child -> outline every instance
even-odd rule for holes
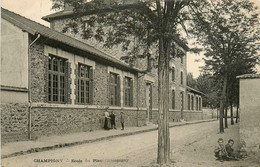
[[[123,112],[120,112],[120,120],[122,128],[121,130],[124,130],[124,119]]]
[[[221,138],[219,138],[218,141],[218,146],[216,146],[215,151],[214,149],[215,157],[217,157],[217,160],[224,161],[225,157],[227,157],[227,153],[224,145],[224,140]]]
[[[227,158],[226,156],[227,160],[238,160],[236,156],[232,147],[234,143],[234,140],[230,139],[228,141],[228,145],[227,143],[225,147],[227,154]]]

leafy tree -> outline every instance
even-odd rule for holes
[[[196,79],[193,78],[193,74],[192,73],[188,73],[187,76],[187,86],[191,87],[192,88],[196,89],[197,85]]]
[[[196,35],[197,39],[201,42],[205,49],[205,65],[204,70],[210,71],[219,80],[221,84],[220,107],[220,132],[224,132],[223,123],[223,114],[227,96],[229,81],[229,76],[233,77],[232,73],[233,67],[237,59],[242,59],[250,65],[246,68],[251,68],[255,65],[257,57],[256,54],[259,47],[256,43],[259,39],[259,23],[257,17],[256,9],[253,4],[247,0],[219,0],[215,1],[211,0],[208,1],[200,0],[198,5],[194,4],[190,6],[194,13],[193,18],[195,20],[191,25],[193,34]]]
[[[85,22],[88,26],[81,34],[85,39],[94,38],[100,42],[104,42],[104,46],[110,48],[113,46],[118,45],[122,46],[122,50],[129,53],[123,58],[129,63],[133,62],[138,58],[148,57],[157,61],[158,73],[158,107],[159,111],[158,136],[158,154],[157,163],[162,164],[169,163],[170,151],[169,124],[168,120],[169,98],[169,61],[172,57],[176,57],[181,55],[177,49],[178,48],[186,50],[188,49],[185,44],[184,40],[181,36],[180,28],[184,27],[183,20],[185,20],[187,15],[187,10],[184,9],[192,0],[164,0],[122,1],[127,3],[121,3],[115,0],[93,0],[87,3],[85,0],[52,0],[54,3],[53,8],[58,9],[62,9],[65,3],[74,7],[74,18],[67,26],[64,30],[64,32],[70,29],[75,33],[79,33],[79,27],[84,26]],[[83,20],[81,16],[88,14],[89,16],[87,20]]]
[[[203,73],[197,78],[196,83],[196,89],[197,89],[205,94],[205,96],[203,96],[203,106],[212,108],[216,108],[219,107],[219,99],[218,95],[219,93],[218,88],[219,90],[217,80],[215,80],[213,76],[209,74],[205,73]]]
[[[237,106],[238,109],[239,103],[239,80],[235,77],[242,74],[255,73],[255,71],[253,70],[255,63],[255,59],[250,58],[246,59],[246,57],[241,57],[243,58],[237,57],[233,62],[231,65],[232,65],[232,70],[228,79],[229,86],[227,92],[228,90],[228,99],[231,111],[231,125],[235,124],[234,123],[233,116],[233,106]],[[238,114],[237,112],[237,116],[238,118]]]

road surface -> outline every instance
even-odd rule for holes
[[[153,131],[140,134],[115,138],[109,140],[96,142],[67,148],[64,148],[14,157],[10,158],[2,159],[2,167],[29,167],[40,166],[69,167],[74,166],[95,167],[124,167],[151,166],[156,162],[157,152],[157,142],[158,138],[157,131]],[[188,125],[170,128],[171,146],[171,159],[176,162],[173,166],[224,166],[220,162],[216,162],[213,154],[213,150],[217,140],[218,132],[218,121],[210,122]],[[236,145],[236,138],[235,143]]]

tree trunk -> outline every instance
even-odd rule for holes
[[[236,117],[236,123],[238,123],[239,113],[239,109],[238,111],[239,108],[237,104]]]
[[[217,121],[219,118],[219,108],[217,108]]]
[[[169,125],[168,115],[169,107],[169,44],[166,40],[161,37],[159,41],[159,52],[158,73],[158,102],[159,106],[158,107],[159,111],[158,130],[158,148],[157,163],[160,164],[165,164],[169,163],[170,155],[170,146]]]
[[[228,120],[227,122],[228,114],[228,105],[226,103],[225,108],[225,128],[228,128]]]
[[[224,111],[224,104],[226,100],[224,99],[226,99],[226,95],[227,81],[227,77],[225,74],[224,81],[224,82],[221,95],[220,104],[219,119],[219,127],[220,133],[223,133],[224,131],[223,121]]]
[[[231,125],[234,125],[233,110],[233,105],[232,101],[230,101],[230,105],[231,119]]]

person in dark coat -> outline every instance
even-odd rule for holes
[[[109,115],[111,123],[111,129],[116,129],[115,120],[115,115],[112,110],[110,115]]]
[[[120,114],[120,121],[122,128],[121,130],[124,130],[124,116],[122,111]]]
[[[234,144],[234,140],[230,139],[229,138],[227,145],[226,143],[225,147],[227,154],[227,160],[238,160],[238,159],[235,153],[234,152],[233,148],[232,147]]]
[[[107,130],[109,130],[108,123],[109,119],[110,119],[108,111],[108,108],[106,108],[105,113],[104,112],[105,116],[104,129]]]

